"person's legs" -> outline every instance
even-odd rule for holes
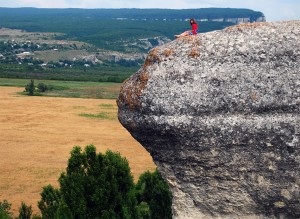
[[[186,31],[184,32],[179,35],[175,35],[176,38],[190,35],[190,31]]]

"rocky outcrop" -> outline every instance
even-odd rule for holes
[[[128,79],[122,86],[118,101],[120,122],[151,154],[159,169],[170,185],[173,195],[173,218],[300,218],[300,60],[300,21],[291,21],[287,22],[241,24],[218,31],[180,38],[150,51],[142,68]]]
[[[252,17],[248,16],[250,17],[244,17],[230,18],[226,17],[228,18],[221,18],[213,19],[215,18],[209,19],[201,19],[201,21],[208,21],[225,22],[230,22],[236,24],[247,23],[252,22],[250,23],[255,22],[265,22],[266,20],[265,16],[256,17]]]

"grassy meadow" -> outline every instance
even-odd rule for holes
[[[15,216],[23,200],[28,205],[32,205],[34,212],[38,213],[37,203],[40,199],[40,193],[43,187],[49,184],[58,185],[57,180],[61,172],[65,170],[70,152],[75,145],[83,147],[90,144],[94,144],[98,152],[104,152],[108,149],[119,152],[128,159],[135,181],[146,170],[154,170],[155,166],[150,155],[130,134],[118,121],[116,99],[121,84],[117,83],[61,81],[34,80],[36,84],[41,82],[61,88],[39,96],[28,96],[24,94],[24,86],[30,81],[22,79],[8,79],[0,78],[0,173],[0,200],[7,199],[11,204]]]
[[[34,80],[35,85],[38,85],[39,83],[43,83],[53,88],[53,90],[38,94],[43,96],[62,97],[83,98],[106,99],[117,99],[120,89],[121,83],[105,82],[95,82],[73,81],[68,81],[46,80]],[[23,92],[25,89],[25,86],[31,81],[28,79],[18,79],[4,78],[0,78],[0,86],[4,86],[23,87],[24,90],[20,89],[20,94],[27,95]]]

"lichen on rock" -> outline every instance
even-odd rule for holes
[[[118,100],[120,122],[151,154],[160,171],[170,185],[173,195],[173,218],[300,218],[300,60],[300,21],[287,21],[285,22],[261,23],[237,25],[226,29],[177,39],[150,51],[144,65],[138,72],[130,77],[122,86]]]

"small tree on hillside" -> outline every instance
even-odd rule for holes
[[[28,83],[25,87],[25,92],[28,92],[28,95],[33,96],[34,94],[35,89],[34,80],[32,79],[29,84]]]

